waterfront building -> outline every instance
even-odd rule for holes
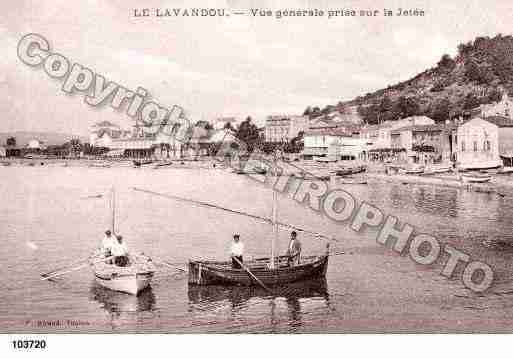
[[[91,146],[96,147],[100,147],[111,148],[113,140],[118,139],[127,138],[130,136],[131,132],[123,129],[118,125],[109,121],[102,121],[92,125],[89,130],[89,142]]]
[[[365,160],[369,151],[369,147],[366,140],[362,139],[357,136],[341,136],[335,138],[331,143],[328,148],[328,153],[327,158],[335,160]]]
[[[308,116],[284,115],[275,115],[266,117],[264,136],[266,142],[288,142],[294,138],[297,137],[300,132],[305,132],[308,128],[309,120]]]
[[[341,159],[335,157],[340,156],[346,151],[342,151],[343,143],[348,143],[354,140],[348,140],[348,138],[353,138],[359,140],[360,126],[349,122],[336,122],[326,118],[322,118],[309,125],[309,129],[305,131],[304,138],[304,148],[301,156],[306,159],[312,159],[325,157],[329,157],[330,160]]]
[[[506,117],[512,119],[513,119],[513,100],[509,98],[507,91],[503,91],[502,97],[501,101],[490,104],[484,104],[480,105],[481,116],[485,117],[498,116]]]
[[[106,121],[100,122],[90,127],[90,144],[94,147],[99,147],[108,148],[115,156],[121,155],[134,158],[155,158],[159,159],[168,158],[180,158],[184,156],[188,141],[191,139],[192,131],[188,126],[189,122],[181,118],[180,122],[170,123],[166,120],[159,122],[155,122],[150,125],[136,123],[131,130],[125,130],[116,124]]]
[[[426,125],[414,125],[402,127],[391,131],[391,148],[398,150],[402,150],[407,160],[417,163],[450,162],[453,149],[453,142],[452,137],[455,126],[451,124],[428,124]]]
[[[425,125],[431,125],[436,124],[434,120],[428,117],[424,116],[413,116],[393,121],[387,121],[383,123],[378,126],[378,136],[376,140],[373,145],[373,149],[382,149],[386,150],[394,148],[392,144],[392,132],[396,131],[401,128],[408,126]]]
[[[457,135],[454,140],[457,149],[456,153],[456,157],[458,168],[465,169],[495,168],[504,165],[510,165],[513,157],[513,120],[509,118],[501,116],[497,116],[485,117],[481,116],[469,120],[458,127],[457,131]]]

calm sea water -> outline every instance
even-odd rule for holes
[[[239,232],[246,245],[247,256],[269,255],[272,229],[251,219],[204,208],[200,208],[133,191],[133,186],[210,202],[260,215],[270,216],[272,196],[269,190],[244,177],[221,170],[102,168],[63,167],[50,165],[41,167],[1,166],[0,247],[0,332],[164,332],[181,333],[236,332],[310,332],[511,332],[513,328],[513,204],[510,198],[501,198],[494,195],[425,186],[372,182],[368,185],[349,185],[345,188],[358,199],[367,201],[415,226],[419,232],[430,233],[492,266],[496,273],[496,281],[488,292],[478,295],[466,290],[457,277],[450,280],[440,276],[441,264],[421,266],[375,242],[373,232],[354,233],[345,225],[336,224],[287,198],[280,198],[279,219],[335,236],[338,240],[333,250],[346,253],[331,258],[326,283],[308,282],[287,286],[270,295],[258,288],[188,287],[186,275],[162,267],[149,289],[137,297],[102,289],[95,284],[89,268],[71,273],[54,282],[40,280],[41,273],[86,257],[97,247],[111,220],[107,197],[110,187],[115,186],[118,200],[117,231],[123,234],[130,248],[183,266],[189,258],[226,258],[232,233]],[[301,235],[305,253],[320,253],[325,243],[306,235]],[[288,233],[280,234],[278,251],[285,251]]]

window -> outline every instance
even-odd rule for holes
[[[473,144],[473,148],[474,152],[477,152],[478,150],[478,146],[477,141],[474,141]]]
[[[465,142],[463,141],[461,141],[461,151],[464,152],[465,152]]]
[[[485,140],[484,145],[484,150],[486,151],[490,151],[491,149],[491,144],[489,140]]]

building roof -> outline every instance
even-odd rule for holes
[[[404,131],[421,132],[439,132],[447,129],[447,126],[443,124],[433,124],[429,125],[410,125],[399,128],[392,131],[391,130],[391,134],[399,134],[399,133]]]
[[[335,127],[331,128],[315,128],[305,131],[305,136],[313,136],[318,135],[329,136],[348,137],[352,136],[353,132],[353,128],[341,127]]]
[[[482,118],[486,121],[494,124],[499,127],[513,127],[513,120],[509,118],[501,116],[492,116],[488,117]]]

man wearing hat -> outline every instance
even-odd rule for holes
[[[110,230],[105,231],[105,236],[102,242],[101,252],[107,257],[111,255],[111,249],[114,244],[115,244],[115,240]]]
[[[241,263],[243,263],[243,259],[244,245],[240,240],[240,238],[239,234],[234,234],[233,237],[233,241],[231,245],[232,268],[237,269],[241,269]]]
[[[286,255],[288,256],[288,264],[293,266],[295,265],[299,265],[300,263],[301,248],[301,244],[299,240],[297,238],[297,233],[294,231],[292,231],[290,240]]]

